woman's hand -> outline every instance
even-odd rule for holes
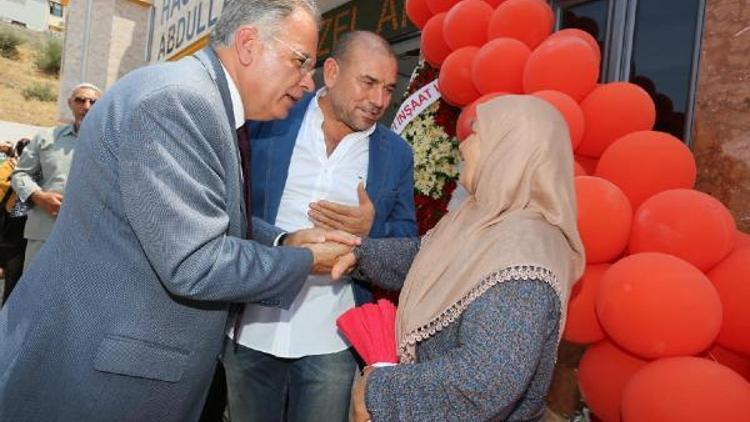
[[[364,368],[362,376],[356,382],[352,391],[351,405],[353,410],[352,414],[354,422],[368,422],[371,418],[367,410],[365,400],[366,384],[370,374],[375,369],[369,366]]]
[[[351,251],[347,253],[338,257],[336,262],[333,266],[331,270],[331,276],[333,280],[338,280],[345,274],[347,274],[353,270],[357,262],[356,256]]]

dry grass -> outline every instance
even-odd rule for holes
[[[49,84],[56,94],[59,89],[59,82],[57,77],[47,75],[36,68],[34,62],[39,46],[36,42],[29,40],[18,47],[19,55],[18,59],[12,60],[0,56],[0,120],[10,121],[39,126],[52,126],[57,124],[56,117],[56,102],[44,102],[37,100],[27,100],[22,96],[23,89],[35,83],[40,84]]]

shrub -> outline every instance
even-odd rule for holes
[[[17,47],[24,42],[18,35],[8,30],[0,30],[0,55],[5,58],[14,59],[18,58],[18,52]]]
[[[51,102],[56,101],[57,96],[50,84],[34,83],[26,88],[21,92],[25,99],[35,99],[46,102]]]
[[[62,44],[58,39],[50,38],[42,47],[35,60],[36,66],[42,71],[48,74],[55,75],[59,75],[61,65],[62,51]]]

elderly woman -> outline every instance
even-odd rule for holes
[[[336,273],[357,263],[356,276],[393,291],[402,287],[396,325],[400,365],[366,370],[353,391],[354,420],[390,421],[483,420],[531,421],[543,418],[545,397],[550,384],[570,288],[584,270],[584,253],[577,229],[572,156],[566,123],[554,108],[538,98],[523,96],[504,96],[479,106],[474,134],[461,145],[464,166],[459,182],[471,193],[459,209],[447,215],[422,239],[367,239],[352,253],[341,258]]]

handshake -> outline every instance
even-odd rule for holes
[[[330,274],[335,281],[339,279],[354,267],[356,260],[352,252],[353,248],[361,243],[361,238],[344,231],[319,228],[311,228],[289,233],[282,242],[282,246],[301,247],[309,249],[313,255],[313,264],[312,273],[317,274]]]

